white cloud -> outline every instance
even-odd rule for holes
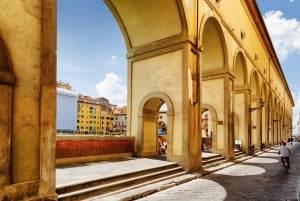
[[[111,56],[111,57],[107,63],[108,63],[108,66],[112,67],[116,67],[120,66],[119,60],[118,60],[117,56]]]
[[[110,102],[111,104],[115,104],[119,106],[122,106],[127,105],[127,93],[126,82],[125,85],[122,85],[122,80],[116,74],[112,73],[108,73],[107,75],[106,73],[105,79],[96,85],[96,89],[100,96],[103,97],[107,98]]]
[[[288,55],[294,52],[296,52],[300,53],[300,22],[296,19],[294,18],[290,19],[286,19],[281,11],[270,11],[266,13],[265,13],[264,17],[265,23],[269,32],[270,36],[272,40],[277,53],[277,55],[280,61],[283,62],[287,59]]]
[[[300,21],[294,18],[289,19],[285,18],[283,12],[279,11],[270,11],[265,13],[264,17],[265,23],[269,32],[271,38],[278,57],[280,62],[284,62],[288,58],[289,54],[294,53],[300,53]],[[293,126],[296,126],[299,118],[300,110],[300,90],[297,94],[293,93],[293,97],[295,105],[293,109]],[[297,126],[293,131],[293,133],[298,132]],[[295,0],[290,0],[291,3]]]

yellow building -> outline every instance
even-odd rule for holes
[[[109,135],[113,133],[112,132],[114,127],[114,116],[112,111],[110,110],[102,110],[101,113],[101,134]]]
[[[101,132],[100,122],[101,112],[101,106],[99,100],[95,98],[93,98],[89,96],[79,95],[78,103],[78,107],[77,114],[78,114],[77,119],[77,132],[80,134],[100,134]]]

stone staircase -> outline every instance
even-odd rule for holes
[[[237,160],[241,159],[245,159],[245,157],[248,158],[250,158],[248,154],[245,153],[240,150],[236,150],[234,151],[235,155],[235,159]]]
[[[204,156],[202,159],[202,168],[205,169],[212,167],[217,166],[227,161],[226,158],[219,154],[214,154],[210,156]]]
[[[212,173],[216,171],[230,166],[234,164],[248,159],[253,157],[239,150],[235,150],[234,155],[235,153],[235,160],[231,161],[230,161],[223,156],[219,154],[214,154],[210,156],[204,157],[202,159],[202,166],[203,172],[202,170],[202,175],[206,175]]]
[[[58,195],[58,200],[63,201],[68,200],[104,201],[111,200],[109,201],[120,200],[134,200],[159,191],[184,183],[227,167],[252,157],[240,151],[236,150],[235,153],[235,161],[228,161],[226,158],[219,154],[210,154],[202,157],[202,169],[201,173],[197,173],[189,174],[182,169],[177,163],[172,163],[152,168],[137,171],[133,171],[129,173],[106,177],[100,179],[96,179],[84,182],[57,187],[56,191]]]
[[[172,164],[166,165],[159,167],[134,172],[100,179],[96,179],[91,181],[65,186],[57,187],[56,191],[58,195],[58,200],[118,200],[133,200],[169,187],[177,185],[191,180],[197,178],[197,175],[191,174],[187,174],[178,164],[174,163]]]

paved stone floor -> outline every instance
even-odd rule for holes
[[[56,167],[56,187],[59,187],[89,181],[96,179],[101,179],[118,175],[123,174],[129,173],[133,171],[138,171],[162,166],[163,165],[172,164],[175,162],[168,162],[163,158],[160,160],[148,158],[132,158],[121,160],[111,161],[107,161],[91,163],[87,163],[75,165],[60,167]],[[212,156],[217,154],[209,153],[202,153],[202,157],[207,157]]]
[[[292,201],[299,200],[300,182],[300,143],[295,143],[292,145],[291,168],[288,175],[283,171],[277,149],[271,150],[260,155],[240,163],[218,171],[212,174],[191,181],[156,193],[138,200],[140,201],[175,201],[179,200],[190,201],[210,201],[208,200],[219,201],[223,200],[228,201],[242,201],[246,200],[255,201]]]

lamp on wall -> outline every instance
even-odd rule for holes
[[[264,102],[261,98],[259,103],[260,105],[261,106],[254,108],[249,108],[250,113],[251,112],[254,111],[258,109],[262,109],[264,106]]]

